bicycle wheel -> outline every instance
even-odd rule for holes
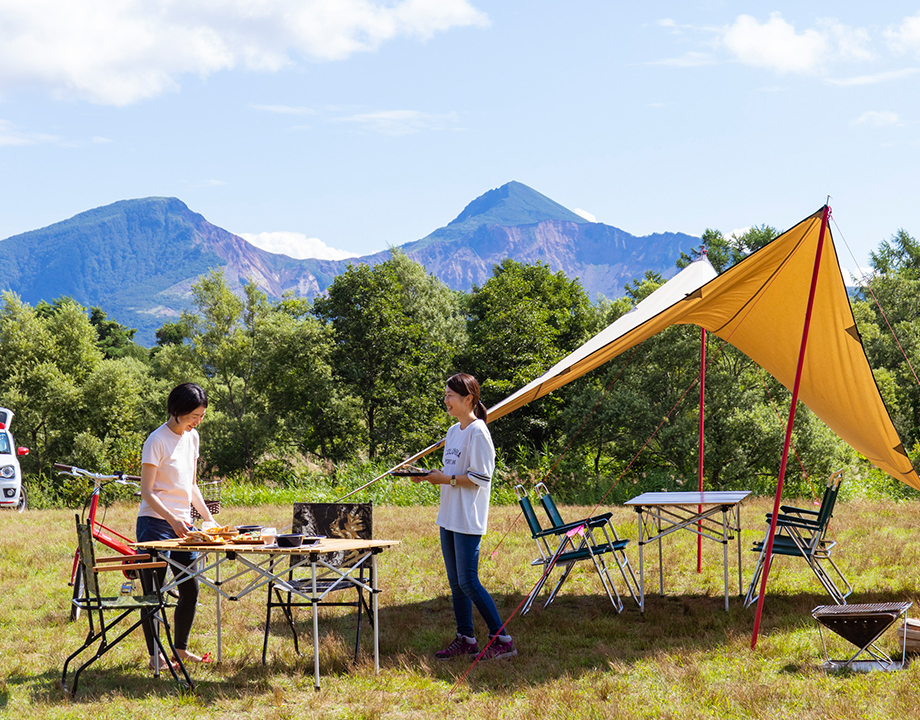
[[[74,578],[72,599],[76,600],[82,596],[84,581],[83,575],[84,571],[82,564],[78,564]],[[80,609],[74,601],[71,606],[70,620],[75,621],[80,617]]]
[[[26,489],[24,485],[20,485],[20,492],[19,501],[16,507],[17,511],[21,513],[27,508],[27,502]]]

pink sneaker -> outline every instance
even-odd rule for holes
[[[471,655],[478,655],[479,651],[477,642],[470,643],[465,640],[464,637],[458,634],[454,640],[444,649],[435,653],[435,657],[440,660],[445,660],[460,656]]]
[[[480,660],[488,660],[514,657],[518,654],[516,649],[513,644],[513,639],[503,643],[500,639],[496,638],[492,644],[488,646]]]

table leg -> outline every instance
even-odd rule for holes
[[[375,674],[379,674],[379,643],[378,604],[377,553],[372,554],[372,604],[373,620],[374,642],[374,654]],[[360,606],[357,612],[361,612]]]
[[[729,532],[729,525],[728,514],[731,508],[722,507],[723,523],[723,534],[722,538],[723,550],[724,589],[725,603],[725,610],[729,611],[729,583],[728,554]]]
[[[659,582],[660,596],[664,597],[665,593],[663,579],[663,559],[662,536],[661,538],[662,530],[660,511],[657,511],[656,518],[656,526],[658,538],[659,570]]]
[[[315,554],[311,558],[312,580],[312,602],[311,604],[312,610],[314,648],[314,686],[316,691],[320,690],[319,638],[318,629],[318,606],[316,559]]]
[[[222,607],[220,587],[220,557],[217,556],[218,561],[215,568],[215,584],[219,591],[215,593],[216,603],[216,615],[217,637],[217,662],[219,665],[222,661]]]
[[[639,527],[638,537],[640,576],[640,612],[644,613],[644,601],[645,597],[644,590],[644,539],[643,530],[644,526],[641,508],[637,508],[638,523]]]
[[[739,596],[743,596],[744,592],[742,574],[742,552],[740,512],[740,503],[735,508],[735,514],[736,530],[737,544],[738,564]]]

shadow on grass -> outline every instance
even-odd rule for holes
[[[618,615],[605,595],[562,594],[548,609],[538,603],[526,616],[514,615],[507,628],[520,654],[513,658],[480,663],[471,668],[473,657],[438,662],[433,653],[450,642],[455,630],[450,596],[442,595],[422,602],[382,606],[379,611],[381,679],[373,676],[373,629],[364,619],[359,662],[354,664],[355,613],[323,609],[320,618],[320,672],[324,688],[349,675],[366,677],[372,685],[386,686],[389,677],[409,674],[468,692],[514,692],[563,677],[575,679],[592,673],[618,672],[648,660],[659,662],[662,656],[673,656],[678,663],[719,654],[748,652],[755,610],[742,608],[742,599],[733,595],[726,613],[722,595],[647,595],[644,615],[630,597],[624,598],[626,609]],[[136,664],[122,663],[87,669],[81,676],[78,696],[71,701],[60,688],[60,668],[52,668],[37,676],[9,675],[0,691],[0,709],[9,704],[10,686],[26,686],[34,704],[79,706],[112,698],[178,697],[180,704],[204,705],[223,696],[257,697],[272,693],[280,677],[298,677],[305,688],[312,684],[313,662],[312,623],[308,609],[296,615],[302,655],[296,656],[288,627],[278,613],[270,629],[268,665],[261,665],[262,615],[257,609],[245,624],[247,637],[241,655],[226,657],[221,665],[189,666],[196,689],[186,694],[167,673],[156,679]],[[820,663],[820,642],[811,609],[829,603],[828,596],[817,593],[767,596],[760,636],[814,629],[815,666],[804,664],[793,658],[776,672],[783,675],[810,675]],[[494,595],[502,617],[507,617],[523,600],[520,594]],[[856,602],[890,602],[891,593],[861,594]],[[474,619],[481,643],[486,639],[481,620],[474,611]]]
[[[470,670],[473,657],[438,662],[433,653],[450,642],[454,634],[453,610],[448,595],[417,603],[380,607],[380,671],[411,672],[452,685],[469,671],[464,680],[472,690],[495,690],[539,684],[562,676],[575,677],[624,665],[629,666],[664,655],[708,657],[734,646],[733,652],[749,652],[756,607],[744,609],[742,597],[732,596],[728,613],[724,609],[724,596],[695,595],[647,596],[644,615],[629,596],[623,614],[617,614],[605,595],[561,595],[548,609],[537,603],[527,616],[515,615],[507,625],[520,654],[515,658],[479,663]],[[814,630],[815,660],[819,664],[820,642],[816,623],[810,613],[816,606],[830,604],[830,597],[815,592],[790,595],[767,595],[761,626],[761,638],[798,629]],[[327,679],[353,671],[354,614],[320,618],[320,632],[325,644],[337,635],[335,650],[324,644],[321,655],[321,674]],[[301,663],[305,674],[312,672],[312,628],[308,611],[297,617],[303,657],[293,662],[293,645],[286,623],[272,622],[270,645],[270,671],[290,671],[290,662]],[[372,629],[365,621],[358,671],[372,671]],[[503,618],[523,601],[521,595],[494,595]],[[856,602],[884,602],[892,600],[890,593],[863,594]],[[810,674],[816,668],[789,664],[782,672]],[[473,612],[481,648],[487,634],[477,613]]]

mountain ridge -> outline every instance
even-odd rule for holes
[[[279,298],[286,292],[310,298],[322,292],[349,264],[382,262],[389,257],[390,250],[347,260],[296,259],[262,250],[236,235],[207,221],[178,198],[154,197],[120,201],[80,213],[68,219],[0,241],[0,289],[11,290],[31,304],[68,295],[87,306],[97,305],[119,322],[138,328],[138,341],[149,346],[159,325],[174,319],[191,304],[191,285],[213,267],[223,267],[230,286],[238,292],[249,277],[270,297]],[[449,223],[421,239],[398,247],[453,289],[467,291],[489,279],[493,266],[508,257],[520,262],[544,262],[553,270],[580,278],[589,296],[619,297],[625,284],[650,269],[668,278],[676,272],[675,260],[699,240],[683,233],[660,233],[639,238],[612,226],[589,221],[522,183],[513,181],[480,195]]]

